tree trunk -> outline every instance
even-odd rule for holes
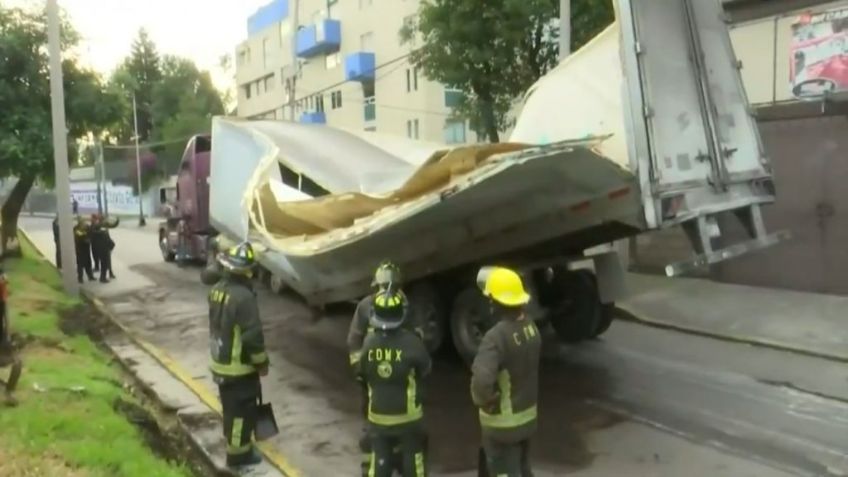
[[[491,99],[485,99],[481,98],[481,109],[484,131],[487,135],[491,143],[499,143],[499,134],[496,121],[493,102]]]
[[[17,243],[18,220],[19,214],[29,192],[35,181],[35,175],[23,175],[17,182],[6,200],[0,209],[0,221],[3,225],[0,228],[0,256],[7,257],[14,255],[20,256],[20,247],[14,250],[11,246],[12,243]]]

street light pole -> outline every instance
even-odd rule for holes
[[[142,173],[140,156],[138,122],[136,96],[133,92],[133,112],[134,122],[135,144],[137,175],[138,198],[139,202],[139,226],[145,226],[146,222],[144,217],[143,206],[142,177]]]
[[[571,32],[571,0],[560,0],[560,25],[559,48],[559,61],[562,62],[570,54]]]
[[[71,215],[69,171],[67,144],[67,131],[65,115],[63,79],[61,60],[60,29],[57,0],[47,0],[46,6],[48,25],[48,44],[53,143],[54,155],[55,189],[59,227],[59,247],[61,251],[62,271],[63,284],[67,293],[76,297],[80,291],[75,275],[77,265],[75,254]]]

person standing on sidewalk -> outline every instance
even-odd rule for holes
[[[388,260],[383,260],[375,271],[371,286],[376,290],[374,294],[366,296],[358,303],[351,321],[347,338],[347,343],[349,350],[350,364],[354,371],[358,369],[363,343],[367,335],[374,330],[369,321],[374,309],[373,304],[374,298],[377,294],[390,290],[403,295],[401,270],[396,264]],[[363,477],[367,477],[372,455],[367,425],[363,425],[359,445],[362,456],[361,464]],[[355,372],[360,388],[360,408],[364,423],[367,423],[368,388],[361,376]],[[423,338],[423,330],[417,326],[414,317],[407,317],[401,325],[406,329],[414,332]]]
[[[77,275],[79,284],[83,282],[83,271],[90,281],[95,281],[91,266],[91,253],[90,230],[83,217],[78,217],[77,222],[73,230],[75,245],[75,252],[77,264]]]
[[[116,278],[112,272],[111,259],[111,252],[115,245],[109,234],[109,228],[114,228],[118,224],[111,225],[98,214],[93,214],[90,232],[92,253],[95,258],[95,261],[100,263],[100,283],[108,283],[110,278]]]
[[[519,274],[512,270],[500,267],[485,267],[479,272],[477,282],[483,293],[490,301],[493,313],[500,321],[484,335],[472,365],[471,392],[473,402],[479,409],[479,417],[482,433],[482,442],[489,474],[493,476],[518,477],[532,477],[532,472],[529,457],[529,442],[537,427],[537,405],[539,364],[541,349],[541,336],[534,322],[525,315],[525,307],[531,298],[525,290]]]
[[[8,304],[8,282],[4,270],[0,267],[0,368],[9,366],[11,369],[8,379],[5,383],[4,390],[4,401],[7,406],[15,406],[17,402],[13,395],[21,374],[22,368],[22,364],[15,351],[11,342],[11,335]]]
[[[56,215],[53,220],[52,225],[53,236],[55,251],[55,262],[58,269],[62,269],[61,258],[61,249],[59,241],[59,234],[58,215]]]
[[[269,362],[264,343],[264,339],[256,295],[251,284],[252,273],[256,262],[252,246],[246,241],[217,256],[224,271],[223,277],[212,288],[208,296],[209,313],[211,368],[214,380],[218,384],[224,419],[224,434],[227,444],[226,466],[236,468],[260,463],[262,459],[252,444],[257,416],[257,407],[261,394],[260,376],[268,375]]]
[[[405,296],[389,289],[375,295],[370,320],[374,331],[365,338],[359,363],[359,372],[368,389],[367,419],[369,423],[372,450],[368,477],[393,477],[395,468],[394,448],[399,445],[401,454],[401,476],[406,477],[425,477],[427,473],[425,454],[425,432],[423,428],[422,379],[431,371],[431,358],[420,337],[401,327],[407,316],[408,306]]]

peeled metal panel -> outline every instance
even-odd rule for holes
[[[711,165],[705,158],[709,152],[707,125],[702,114],[697,74],[691,59],[688,37],[688,27],[683,0],[665,0],[661,1],[632,1],[643,80],[642,88],[644,97],[650,142],[655,162],[655,179],[664,186],[683,186],[687,182],[707,180],[711,174]]]
[[[749,113],[748,102],[737,66],[735,57],[718,0],[698,0],[691,3],[705,61],[711,99],[715,108],[717,131],[720,144],[727,154],[724,160],[724,168],[731,174],[741,172],[767,174],[760,159],[765,156],[756,123]]]

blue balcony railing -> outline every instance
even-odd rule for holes
[[[256,12],[248,18],[247,23],[248,36],[253,36],[270,27],[276,23],[278,23],[286,19],[288,15],[288,0],[273,0],[256,10]]]
[[[345,79],[348,81],[365,81],[374,79],[376,63],[375,54],[370,52],[357,52],[349,54],[345,58]]]
[[[326,116],[324,112],[305,112],[300,115],[299,122],[305,124],[326,124]]]
[[[341,40],[341,25],[338,20],[328,19],[323,19],[315,24],[304,27],[297,32],[296,41],[296,48],[297,56],[301,58],[308,58],[320,55],[325,55],[339,51]]]

